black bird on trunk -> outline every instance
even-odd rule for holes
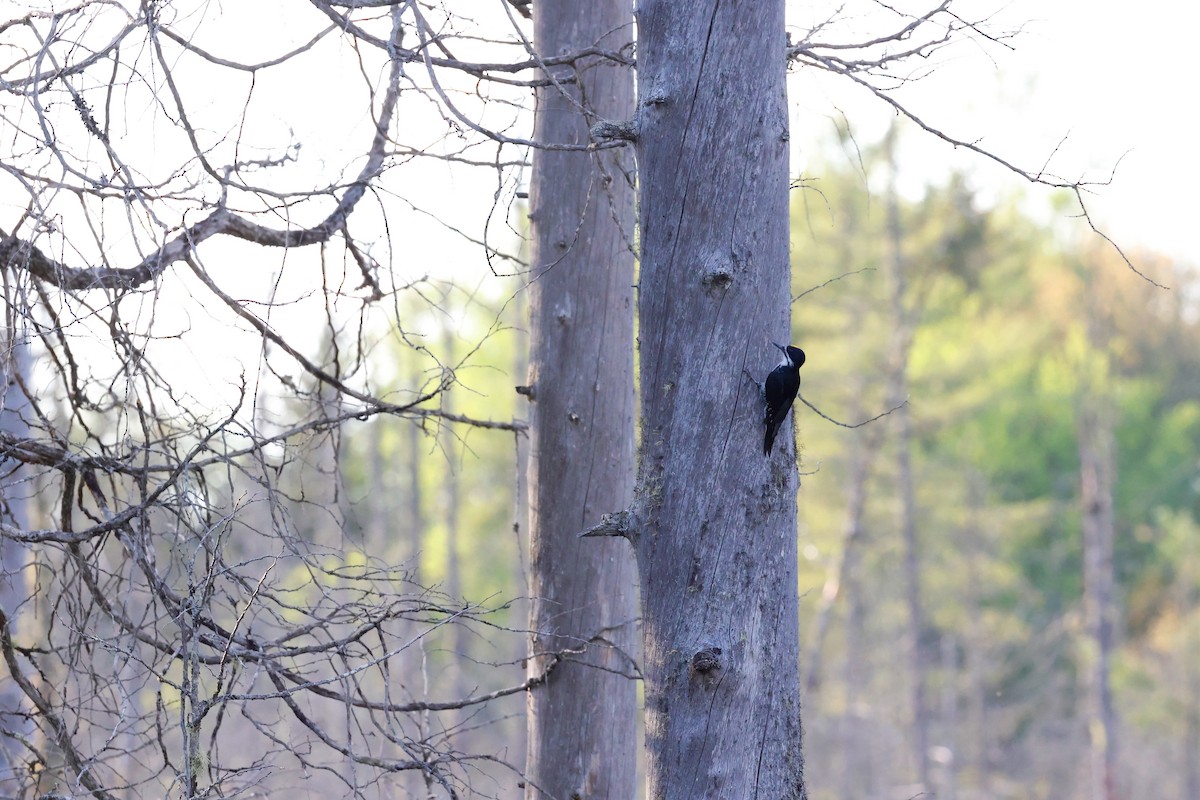
[[[784,359],[768,375],[762,389],[765,411],[764,420],[765,432],[763,448],[764,455],[770,455],[777,432],[792,406],[800,385],[799,369],[805,362],[805,354],[802,349],[792,346],[785,346],[772,343],[784,353]]]

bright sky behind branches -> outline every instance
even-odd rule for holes
[[[1023,29],[1006,47],[964,41],[939,53],[931,62],[941,62],[923,78],[901,91],[900,97],[929,124],[963,140],[975,141],[1028,171],[1042,168],[1068,179],[1105,180],[1116,169],[1111,185],[1097,188],[1087,203],[1097,225],[1127,249],[1146,247],[1194,264],[1200,264],[1200,238],[1196,233],[1194,198],[1200,175],[1195,143],[1200,139],[1200,106],[1196,99],[1195,31],[1200,28],[1200,6],[1175,0],[1148,0],[1136,4],[1071,0],[1019,0],[1006,4],[972,0],[950,6],[963,18],[976,19],[993,12],[991,30]],[[894,115],[867,93],[829,75],[814,92],[813,81],[795,81],[790,99],[797,116],[815,129],[794,131],[800,143],[819,139],[828,144],[837,108],[846,113],[863,141],[876,141]],[[950,168],[966,169],[986,198],[1022,190],[1032,212],[1049,214],[1050,195],[972,154],[955,150],[940,141],[907,133],[901,168],[911,182],[939,182]],[[794,3],[794,16],[812,5]],[[848,3],[828,3],[829,8],[854,8]]]
[[[960,38],[928,58],[905,61],[897,75],[921,74],[894,96],[929,125],[980,146],[1025,170],[1053,172],[1066,182],[1114,180],[1087,198],[1094,222],[1135,258],[1140,247],[1200,265],[1193,196],[1200,179],[1192,39],[1200,25],[1197,6],[1177,0],[1147,0],[1136,5],[1069,0],[957,0],[949,9],[964,21],[990,18],[980,34]],[[373,128],[366,99],[385,68],[379,52],[362,59],[333,34],[292,62],[256,74],[223,72],[193,56],[178,55],[176,78],[185,82],[189,106],[203,117],[200,134],[220,164],[237,159],[296,158],[249,176],[291,189],[333,184],[353,176]],[[375,257],[386,260],[401,285],[426,275],[450,277],[469,293],[493,285],[491,270],[510,273],[517,268],[500,257],[488,265],[478,240],[514,254],[523,219],[502,210],[518,190],[519,173],[400,157],[350,222]],[[176,30],[219,56],[257,63],[303,45],[330,22],[303,0],[257,0],[253,3],[182,2],[174,6]],[[792,111],[793,173],[819,179],[819,165],[837,158],[833,125],[849,120],[858,142],[877,142],[896,115],[883,102],[844,77],[797,67],[789,87]],[[1053,194],[993,163],[908,126],[900,147],[901,186],[912,194],[965,170],[985,203],[1021,193],[1026,209],[1070,235],[1089,236],[1083,223],[1065,217]],[[793,0],[788,27],[794,41],[837,12],[838,20],[813,38],[826,42],[860,42],[903,26],[891,6],[916,14],[929,12],[931,0]],[[398,114],[399,138],[414,148],[490,162],[501,152],[446,114],[431,91],[403,96]],[[261,254],[247,254],[237,243],[211,241],[202,248],[206,264],[244,288],[250,274],[287,300],[271,309],[272,323],[288,327],[314,313],[301,299],[310,289],[311,269],[260,269]],[[187,158],[187,146],[173,122],[142,123],[156,106],[153,85],[136,83],[128,96],[131,104],[114,110],[129,138],[122,152],[151,154],[141,168],[170,171]],[[515,88],[512,102],[479,103],[473,78],[450,89],[462,112],[518,139],[530,136],[529,92]],[[480,38],[509,34],[502,0],[481,0],[463,10],[479,18],[460,22],[460,34]],[[208,385],[239,386],[247,348],[238,344],[224,361],[207,352],[195,356],[209,370],[226,363],[221,377],[206,375]],[[103,161],[101,147],[83,129],[74,110],[60,101],[61,135],[73,135],[78,153]],[[104,236],[105,258],[121,267],[133,262],[133,240],[116,218]],[[26,192],[7,178],[0,182],[0,224],[11,225],[29,202]],[[226,322],[208,319],[185,289],[170,324],[220,329]],[[100,254],[74,251],[53,240],[41,243],[73,265],[88,263]],[[315,203],[276,223],[312,224],[329,209]],[[316,247],[285,256],[289,265],[315,263]],[[525,48],[514,42],[497,59],[522,59]],[[103,104],[103,88],[83,83],[91,102]],[[236,210],[260,202],[244,192],[232,199]],[[520,147],[503,147],[506,164],[521,159]],[[1020,33],[997,44],[986,37],[1018,29]],[[188,217],[165,214],[164,225],[198,217],[203,208]],[[423,65],[412,64],[406,73],[422,83]],[[77,214],[74,204],[58,203],[55,214]],[[79,231],[81,220],[64,217],[64,229]],[[207,351],[216,349],[217,337],[201,338]],[[459,131],[445,137],[448,121]]]

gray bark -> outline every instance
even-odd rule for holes
[[[429,582],[425,568],[423,550],[428,526],[426,505],[421,482],[421,464],[426,448],[422,429],[414,423],[405,426],[406,447],[409,457],[406,465],[404,501],[407,505],[407,514],[396,515],[407,522],[401,529],[402,563],[406,563],[409,579],[416,586],[428,586]],[[403,649],[399,663],[408,690],[415,699],[430,701],[427,641],[421,636],[415,646]],[[415,798],[430,798],[434,796],[432,775],[427,771],[412,771],[404,780],[407,796]],[[431,729],[432,714],[424,713],[418,719],[418,739],[424,743],[439,732]],[[413,366],[413,381],[420,382],[419,369]],[[414,638],[417,633],[414,625],[409,636]],[[430,754],[427,749],[422,754],[425,758]]]
[[[634,446],[632,188],[629,154],[612,149],[593,152],[542,150],[534,152],[530,198],[532,233],[531,327],[529,397],[531,402],[529,471],[531,642],[530,676],[551,672],[548,681],[528,692],[527,798],[629,798],[636,792],[636,682],[631,678],[636,636],[636,587],[633,560],[624,541],[578,539],[576,535],[606,513],[627,505],[632,497]],[[593,58],[550,70],[558,84],[539,89],[534,138],[544,144],[587,144],[591,126],[603,119],[627,119],[632,111],[632,76],[628,70]],[[596,45],[615,51],[632,40],[632,5],[626,0],[580,3],[546,0],[534,12],[536,45],[545,57]]]
[[[857,551],[851,553],[847,569],[844,591],[848,608],[846,633],[845,674],[846,709],[842,717],[841,744],[842,768],[839,775],[840,797],[846,800],[854,800],[876,796],[877,778],[870,735],[875,726],[863,711],[869,706],[862,700],[868,696],[866,670],[868,653],[864,643],[865,618],[858,566],[861,560]]]
[[[1182,755],[1182,770],[1184,774],[1185,792],[1184,796],[1190,798],[1200,798],[1200,760],[1195,757],[1196,752],[1200,752],[1200,648],[1197,635],[1191,634],[1184,646],[1184,680],[1187,687],[1185,715],[1186,719]]]
[[[970,688],[966,723],[969,733],[961,738],[969,744],[969,762],[976,777],[978,790],[985,796],[992,795],[989,747],[992,726],[988,706],[989,695],[987,668],[990,660],[989,645],[993,637],[985,621],[983,612],[984,598],[980,587],[986,586],[980,566],[989,555],[981,516],[985,503],[982,475],[973,474],[970,481],[968,533],[966,537],[966,611],[968,623],[967,644],[965,649],[966,667]]]
[[[1107,384],[1111,367],[1107,331],[1096,310],[1096,303],[1090,282],[1086,285],[1088,357],[1082,364],[1076,425],[1080,464],[1080,488],[1084,592],[1083,600],[1087,639],[1083,655],[1087,704],[1085,716],[1089,741],[1090,785],[1087,794],[1088,800],[1114,800],[1118,796],[1116,774],[1116,716],[1110,680],[1116,613],[1113,558],[1115,533],[1114,490],[1116,479],[1116,454],[1113,433],[1113,412]]]
[[[443,473],[442,499],[445,517],[445,592],[454,602],[464,599],[459,557],[461,489],[460,463],[451,429],[447,428],[443,432],[443,446],[447,456]],[[451,688],[456,698],[469,696],[470,687],[464,677],[464,668],[468,652],[467,629],[465,625],[454,625],[450,627],[451,657],[448,668],[449,678],[446,682]],[[443,329],[443,341],[444,357],[448,363],[457,363],[455,338],[450,327]],[[446,392],[441,397],[442,411],[452,414],[456,411],[453,392]],[[463,735],[463,742],[470,741],[470,735]],[[461,715],[464,719],[467,711]]]
[[[644,0],[638,10],[638,142],[641,261],[639,292],[641,439],[638,494],[627,525],[637,553],[643,610],[647,793],[649,798],[805,798],[800,734],[796,519],[797,468],[791,421],[785,422],[771,459],[761,453],[763,407],[758,392],[742,374],[745,368],[761,379],[779,358],[769,342],[789,339],[788,131],[782,50],[785,44],[783,0],[745,4]]]
[[[17,384],[17,378],[29,375],[30,360],[26,345],[13,327],[6,322],[0,329],[0,431],[18,437],[28,436],[29,432],[21,413],[28,410],[28,403]],[[26,555],[24,546],[0,536],[0,610],[8,617],[10,626],[16,632],[29,594],[25,575]],[[4,484],[0,485],[3,519],[21,528],[30,527],[33,488],[22,480],[30,478],[27,470],[5,464]],[[0,681],[0,725],[29,739],[33,739],[34,727],[28,720],[23,720],[11,713],[28,705],[17,685],[5,675]],[[16,748],[11,738],[0,741],[0,796],[19,795],[22,774],[28,754]]]
[[[1114,646],[1114,620],[1115,612],[1113,562],[1114,529],[1113,508],[1114,463],[1111,425],[1102,401],[1085,399],[1079,422],[1079,447],[1081,463],[1081,487],[1084,576],[1084,608],[1089,642],[1085,652],[1085,666],[1087,681],[1087,706],[1086,717],[1090,748],[1090,786],[1087,796],[1091,800],[1113,800],[1117,797],[1116,774],[1116,717],[1110,682],[1111,663]]]
[[[956,800],[958,794],[959,744],[961,740],[958,717],[957,658],[957,642],[954,636],[944,632],[940,641],[940,658],[941,662],[940,723],[942,745],[939,749],[940,758],[936,759],[936,796],[942,800]]]

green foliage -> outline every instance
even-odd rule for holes
[[[931,630],[921,638],[930,686],[955,686],[960,712],[983,691],[992,779],[1019,777],[1023,787],[1073,780],[1068,772],[1035,774],[1039,747],[1063,747],[1060,734],[1084,696],[1076,643],[1083,634],[1079,414],[1084,405],[1106,410],[1115,443],[1116,578],[1120,612],[1114,682],[1120,707],[1132,709],[1137,697],[1152,704],[1131,714],[1129,725],[1140,730],[1169,719],[1176,730],[1200,698],[1185,709],[1171,706],[1166,664],[1178,665],[1197,652],[1196,620],[1200,620],[1200,522],[1200,332],[1196,274],[1143,252],[1137,266],[1173,285],[1168,293],[1133,273],[1113,249],[1096,240],[1067,241],[1023,217],[1013,206],[981,207],[964,177],[954,176],[919,197],[899,200],[900,255],[906,271],[905,311],[914,326],[907,357],[924,603]],[[794,206],[794,281],[797,293],[844,275],[797,300],[795,338],[808,352],[802,395],[830,416],[854,422],[884,410],[898,343],[889,301],[889,241],[884,154],[867,150],[852,169],[815,165]],[[852,453],[876,440],[857,570],[840,589],[863,609],[861,636],[871,682],[888,689],[870,693],[870,715],[902,725],[910,718],[892,666],[905,660],[904,625],[893,417],[856,431],[837,428],[801,408],[798,419],[807,475],[801,495],[802,614],[816,614],[819,591],[841,554]],[[839,600],[823,659],[837,665],[849,641],[847,600]],[[809,716],[846,713],[842,686],[825,686],[809,703]],[[957,642],[954,665],[938,663],[938,640]],[[1081,751],[1062,750],[1068,763]],[[980,663],[972,674],[961,661]]]

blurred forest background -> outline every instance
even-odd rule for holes
[[[1021,214],[1016,196],[988,206],[977,200],[967,179],[954,175],[911,200],[888,195],[889,164],[883,143],[858,157],[849,142],[831,142],[824,160],[810,166],[793,207],[794,341],[807,350],[801,395],[831,417],[854,423],[895,405],[896,373],[905,363],[910,430],[903,436],[896,413],[850,431],[796,405],[801,464],[801,598],[807,777],[813,800],[906,797],[919,778],[912,685],[922,681],[931,786],[940,798],[1087,798],[1089,664],[1098,658],[1085,625],[1081,477],[1081,409],[1099,403],[1111,442],[1115,645],[1111,675],[1120,784],[1128,797],[1200,797],[1200,311],[1200,275],[1146,250],[1130,254],[1138,268],[1171,288],[1165,291],[1137,274],[1099,236],[1063,235]],[[427,580],[484,605],[523,591],[519,536],[511,532],[520,489],[518,436],[433,437],[381,420],[348,432],[342,446],[343,513],[373,556],[410,563]],[[518,315],[511,330],[488,341],[487,355],[458,372],[471,391],[456,393],[456,408],[479,415],[521,414],[509,384],[522,374]],[[450,643],[431,637],[423,657],[464,686],[498,686],[491,664],[520,658],[521,639],[504,644],[496,629]],[[900,451],[908,451],[915,495],[916,574],[906,574],[900,470]],[[916,577],[924,614],[915,669],[910,669],[907,582]],[[476,296],[464,319],[491,325],[495,308]],[[895,315],[896,258],[906,275],[900,320]],[[519,603],[497,615],[495,623],[520,628]],[[515,742],[524,734],[518,707],[503,734]]]
[[[923,682],[931,786],[941,798],[1087,798],[1089,664],[1097,657],[1085,626],[1081,477],[1081,409],[1098,402],[1112,443],[1116,646],[1111,673],[1120,782],[1129,797],[1200,797],[1200,308],[1200,275],[1146,250],[1129,255],[1168,291],[1139,276],[1099,236],[1061,235],[1021,214],[1017,196],[989,206],[977,201],[967,178],[952,176],[912,200],[889,195],[885,144],[860,154],[847,142],[830,142],[825,159],[809,167],[793,207],[794,341],[807,350],[801,396],[840,421],[857,422],[895,405],[896,371],[906,363],[910,430],[903,436],[895,413],[851,431],[796,405],[801,464],[801,598],[807,777],[812,798],[903,798],[919,778],[912,685]],[[524,584],[518,520],[520,436],[485,434],[435,436],[383,419],[349,429],[341,442],[339,509],[352,542],[377,559],[406,564],[421,580],[488,608],[522,594]],[[422,651],[431,693],[500,688],[497,663],[519,664],[524,640],[503,634],[524,624],[520,602],[503,604],[486,630],[425,638]],[[512,305],[509,326],[456,371],[468,391],[452,393],[456,411],[498,418],[522,414],[510,385],[523,376],[519,305]],[[899,458],[902,448],[911,460],[918,554],[915,576],[906,574]],[[910,669],[907,582],[916,577],[923,613],[916,670]],[[493,326],[501,294],[490,303],[480,294],[461,306],[463,330]],[[516,746],[525,731],[517,702],[496,734]],[[895,315],[896,258],[906,275],[899,321]],[[408,362],[414,375],[433,365]]]
[[[1200,797],[1200,421],[1200,282],[1193,268],[1143,252],[1131,254],[1138,268],[1171,287],[1164,291],[1133,272],[1112,247],[1096,237],[1064,237],[1020,214],[1015,198],[985,207],[963,177],[952,176],[914,200],[889,196],[883,144],[857,158],[831,142],[826,162],[811,166],[793,208],[794,340],[808,352],[801,395],[831,417],[856,422],[894,405],[897,369],[907,364],[910,431],[903,437],[896,413],[850,431],[796,404],[801,466],[801,597],[807,776],[813,799],[905,797],[918,776],[912,687],[922,681],[931,784],[943,798],[1083,798],[1088,750],[1087,669],[1094,655],[1084,623],[1080,412],[1087,403],[1101,403],[1112,442],[1116,644],[1111,673],[1121,782],[1130,797]],[[419,700],[481,695],[521,681],[526,640],[521,525],[521,435],[377,417],[289,450],[286,489],[303,498],[288,523],[322,555],[325,575],[312,585],[302,559],[290,581],[319,592],[381,564],[396,565],[395,580],[443,612],[460,596],[472,625],[421,627],[393,676],[403,697]],[[405,317],[443,362],[455,362],[458,387],[441,399],[454,413],[499,419],[522,416],[513,387],[523,375],[521,303],[500,280],[471,295],[450,289]],[[520,764],[524,701],[519,693],[480,710],[430,716],[424,736],[455,735],[462,751],[493,752]],[[254,500],[253,486],[234,480],[221,492],[240,509],[230,544],[268,523],[273,504]],[[907,450],[915,494],[916,574],[906,574],[899,458]],[[916,577],[923,609],[918,660],[909,670],[907,582]],[[395,369],[408,385],[440,372],[439,360],[397,349]],[[906,275],[900,321],[895,315],[896,259]],[[52,514],[41,495],[30,498],[32,514]],[[473,353],[457,353],[460,341],[487,340]]]
[[[806,775],[811,800],[909,798],[924,784],[939,798],[1093,799],[1089,759],[1110,757],[1122,797],[1200,798],[1200,273],[1147,249],[1123,254],[1101,236],[1031,219],[1018,195],[982,198],[966,175],[938,176],[919,195],[894,189],[906,169],[890,139],[921,135],[901,125],[883,142],[856,142],[844,131],[811,156],[792,193],[793,341],[808,353],[794,419],[801,456],[800,584]],[[90,773],[123,798],[178,790],[179,775],[204,775],[227,796],[275,795],[289,788],[319,796],[436,795],[449,779],[429,765],[454,764],[454,785],[467,796],[514,797],[524,758],[527,632],[524,457],[526,311],[517,264],[523,247],[519,203],[500,242],[489,238],[491,263],[465,278],[397,273],[386,293],[395,327],[341,336],[352,288],[311,338],[330,333],[307,357],[369,379],[372,395],[396,405],[347,406],[308,374],[279,369],[280,345],[254,353],[264,392],[232,400],[230,421],[206,429],[226,443],[222,457],[145,423],[146,411],[170,387],[167,419],[197,415],[198,386],[237,396],[231,379],[162,374],[123,373],[78,342],[107,327],[106,306],[49,305],[72,313],[80,364],[38,365],[50,348],[14,352],[13,372],[44,386],[82,366],[86,382],[120,374],[94,405],[49,401],[34,414],[10,387],[6,408],[89,445],[84,456],[34,448],[19,432],[3,431],[5,497],[2,581],[6,634],[0,685],[0,797],[49,797]],[[147,475],[173,475],[150,540],[102,528],[117,484],[145,498]],[[160,300],[171,313],[204,292],[205,271],[195,267],[183,290],[123,301],[147,318]],[[303,319],[305,293],[278,276],[270,312],[282,328]],[[143,435],[171,458],[144,455],[145,472],[108,456]],[[365,261],[346,258],[322,278],[348,288]],[[76,540],[63,508],[75,502],[80,523],[102,534]],[[250,651],[273,646],[290,667],[257,665]],[[230,281],[241,262],[216,257],[210,268]],[[247,415],[261,436],[239,457]],[[1062,218],[1079,213],[1073,195],[1056,197]],[[193,461],[205,468],[202,483],[179,478]],[[46,696],[48,707],[29,711],[30,696]],[[777,359],[763,342],[762,371]],[[168,349],[181,337],[155,330]],[[219,326],[231,317],[207,306]]]
[[[1086,623],[1084,517],[1098,498],[1087,494],[1083,452],[1099,448],[1111,479],[1113,593],[1111,683],[1119,783],[1127,797],[1200,797],[1200,592],[1196,568],[1200,551],[1200,330],[1195,269],[1140,251],[1134,263],[1172,288],[1164,291],[1130,270],[1115,250],[1097,237],[1063,237],[1021,215],[1013,198],[985,207],[962,178],[952,176],[915,201],[889,197],[886,147],[857,159],[836,157],[815,169],[793,212],[795,287],[802,292],[826,276],[841,280],[803,295],[796,303],[797,337],[809,348],[802,392],[829,412],[854,421],[891,403],[898,370],[906,369],[911,426],[889,417],[849,433],[799,410],[803,469],[801,554],[807,743],[813,798],[904,796],[899,786],[920,768],[912,749],[916,725],[927,725],[929,769],[938,797],[1085,797],[1088,726],[1104,724],[1089,713],[1089,675],[1099,655]],[[911,610],[906,590],[915,579],[920,601],[917,659],[909,657]],[[906,562],[905,513],[914,514],[916,562]],[[905,460],[911,461],[913,508],[905,512]],[[895,305],[897,261],[907,279]],[[913,707],[914,682],[924,683],[922,705]]]

